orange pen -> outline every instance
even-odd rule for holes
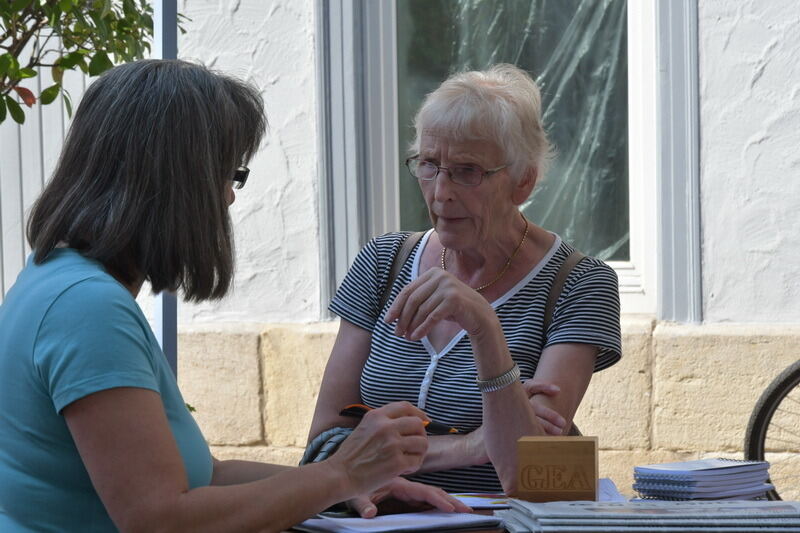
[[[423,424],[428,432],[435,435],[443,435],[460,433],[457,429],[435,421],[424,421]],[[351,404],[342,409],[339,414],[342,416],[346,416],[360,418],[364,416],[372,408],[363,404]]]

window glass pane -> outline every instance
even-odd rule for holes
[[[514,63],[532,74],[542,90],[544,125],[556,150],[556,158],[523,210],[530,220],[558,234],[584,252],[608,260],[629,260],[629,244],[627,128],[627,61],[626,0],[564,0],[401,0],[397,2],[398,103],[401,162],[413,137],[412,119],[425,95],[436,88],[450,73],[462,70],[482,69],[499,62]],[[400,206],[402,230],[429,228],[427,212],[417,184],[404,167],[400,169]]]

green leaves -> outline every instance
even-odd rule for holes
[[[5,102],[9,113],[12,119],[19,124],[23,124],[25,121],[25,116],[23,111],[19,104],[9,95],[5,95]]]
[[[58,95],[62,87],[58,84],[55,84],[42,91],[39,98],[41,104],[46,105],[52,103]]]
[[[0,77],[16,78],[19,70],[19,64],[17,58],[9,53],[5,53],[0,56]]]
[[[35,70],[31,68],[23,68],[18,71],[18,75],[19,79],[25,79],[35,77],[37,74],[36,70]]]
[[[95,76],[113,67],[113,64],[108,57],[106,53],[102,51],[97,51],[94,55],[91,60],[88,67],[90,76]]]
[[[72,69],[76,66],[85,62],[84,60],[85,54],[83,51],[75,51],[67,54],[56,60],[55,64],[60,68],[68,70]]]
[[[31,4],[32,0],[15,0],[11,5],[11,10],[14,11],[21,11],[27,7]]]
[[[9,117],[19,122],[24,120],[24,110],[17,95],[29,106],[37,100],[36,95],[19,85],[20,80],[34,78],[44,66],[49,66],[53,83],[38,95],[39,102],[44,105],[54,102],[61,93],[68,115],[72,115],[72,101],[63,86],[65,72],[79,70],[94,77],[120,63],[137,60],[147,55],[153,35],[152,2],[148,0],[0,0],[0,62],[0,95],[9,93],[15,96],[0,96],[0,122]],[[30,46],[29,36],[40,33],[53,35],[48,45],[40,47]],[[188,18],[179,15],[179,26]],[[54,50],[53,43],[60,43],[60,49]]]
[[[71,97],[70,97],[68,92],[64,90],[62,93],[64,97],[64,102],[68,117],[72,117],[72,106]]]
[[[51,75],[54,81],[59,84],[62,83],[64,70],[63,68],[57,65],[56,65],[52,67],[51,71]]]

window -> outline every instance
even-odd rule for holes
[[[674,2],[566,0],[559,2],[508,0],[407,0],[399,1],[319,0],[317,4],[319,38],[321,115],[323,150],[321,219],[323,279],[329,280],[321,299],[326,303],[359,247],[371,236],[389,231],[426,227],[426,213],[413,183],[400,168],[410,137],[409,126],[421,97],[441,82],[451,70],[482,67],[498,61],[510,61],[532,72],[542,84],[545,124],[560,154],[525,211],[530,219],[560,234],[583,251],[605,258],[619,274],[623,311],[653,314],[665,319],[688,321],[700,320],[699,197],[697,147],[696,0],[678,0]]]
[[[557,233],[584,252],[608,260],[629,261],[627,133],[627,33],[625,0],[598,3],[594,0],[567,0],[556,2],[521,0],[409,0],[397,3],[397,42],[399,154],[403,154],[414,137],[412,119],[423,99],[454,71],[483,69],[497,63],[513,63],[532,74],[541,88],[543,121],[551,142],[557,149],[557,158],[522,210],[531,221]],[[430,227],[427,212],[416,182],[406,179],[406,172],[401,167],[399,187],[400,228],[418,230]]]

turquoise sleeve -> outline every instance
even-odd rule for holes
[[[45,315],[40,325],[33,353],[34,365],[44,386],[49,392],[57,413],[71,403],[95,392],[118,387],[135,387],[159,391],[158,383],[147,331],[148,326],[131,294],[114,280],[91,278],[72,285],[58,296]]]

